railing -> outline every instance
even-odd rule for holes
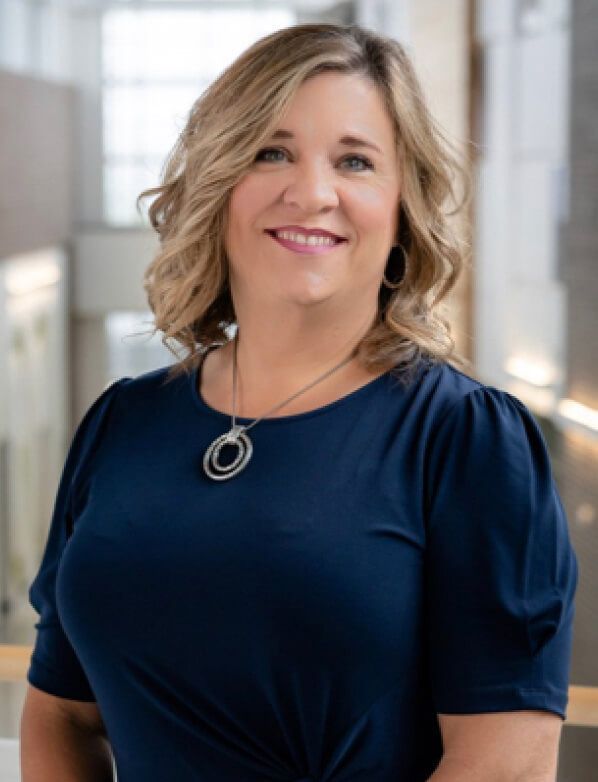
[[[569,689],[569,699],[567,709],[567,718],[564,724],[591,727],[598,727],[598,687],[571,685]],[[26,675],[30,662],[32,647],[25,645],[0,645],[0,681],[8,681],[21,682],[26,681]]]

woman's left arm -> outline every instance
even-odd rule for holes
[[[491,387],[478,387],[464,396],[446,414],[430,448],[427,474],[426,647],[432,696],[442,735],[444,755],[428,782],[555,782],[561,726],[566,717],[576,588],[578,576],[577,560],[570,540],[566,515],[552,473],[548,450],[541,431],[528,408],[514,396]]]
[[[544,711],[521,711],[458,715],[438,714],[442,735],[444,753],[440,764],[428,782],[556,782],[559,743],[563,720],[556,714]]]

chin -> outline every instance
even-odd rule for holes
[[[285,297],[289,303],[294,302],[303,306],[316,305],[325,302],[333,298],[336,292],[335,290],[326,289],[310,290],[306,288],[302,291],[298,290],[291,291],[287,289]]]

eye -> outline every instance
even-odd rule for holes
[[[362,156],[358,155],[349,155],[343,160],[357,160],[364,164],[365,168],[373,169],[373,164],[366,158]],[[359,170],[364,170],[363,168]],[[353,169],[356,170],[358,169]]]
[[[277,153],[284,154],[282,150],[275,148],[266,148],[261,150],[257,153],[255,160],[256,159],[257,162],[261,157],[263,160],[263,155],[271,153]],[[269,162],[271,161],[266,161]]]
[[[255,159],[257,163],[259,161],[272,162],[276,162],[275,160],[263,158],[265,155],[274,154],[279,154],[283,155],[288,154],[286,151],[278,148],[264,148],[258,152]],[[361,171],[375,168],[369,159],[360,155],[349,155],[343,158],[343,162],[347,160],[356,160],[363,164],[364,168],[359,168],[349,167],[354,171]]]

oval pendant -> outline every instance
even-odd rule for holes
[[[205,473],[214,480],[224,480],[232,477],[240,472],[246,465],[251,457],[253,448],[250,439],[241,426],[236,425],[228,432],[216,438],[207,449],[203,458],[203,465]],[[226,445],[232,445],[237,447],[238,451],[233,461],[225,465],[220,464],[218,458],[222,449]]]

